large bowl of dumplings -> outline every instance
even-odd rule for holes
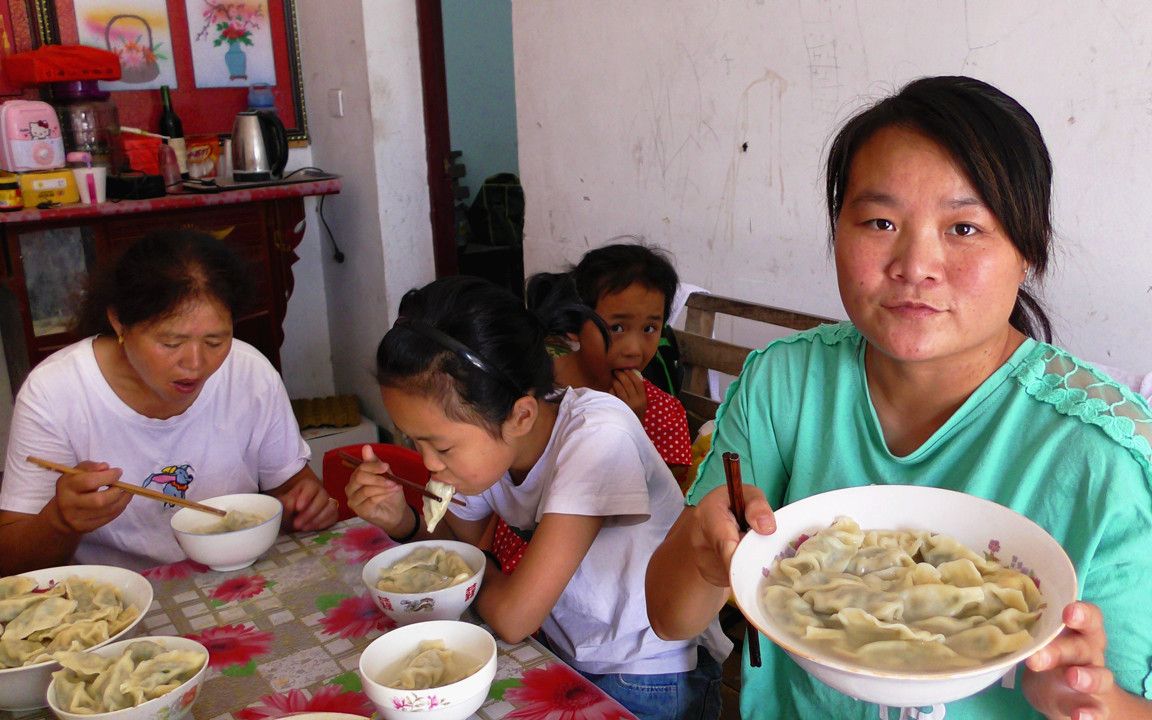
[[[374,601],[381,611],[399,625],[432,620],[457,620],[474,601],[482,583],[486,562],[483,552],[471,544],[446,540],[426,540],[397,545],[378,554],[366,563],[362,572],[362,578]]]
[[[39,570],[0,579],[0,710],[13,711],[44,707],[51,674],[61,667],[51,656],[58,652],[84,652],[127,637],[134,632],[153,600],[153,587],[142,575],[123,568],[95,565],[76,565]]]
[[[57,656],[62,668],[55,671],[47,692],[48,706],[60,720],[178,720],[190,716],[192,706],[200,691],[209,658],[208,650],[198,642],[184,637],[154,636],[115,642],[86,653],[63,652]]]
[[[998,681],[1015,665],[1049,643],[1063,628],[1062,611],[1078,594],[1075,569],[1062,547],[1039,525],[1002,505],[962,493],[930,487],[876,485],[824,492],[787,505],[775,512],[777,530],[772,536],[748,532],[733,555],[730,578],[735,601],[749,622],[815,678],[853,698],[891,707],[931,706],[971,696]]]
[[[446,620],[420,623],[397,628],[374,640],[361,654],[359,666],[363,689],[384,720],[411,720],[418,717],[427,720],[463,720],[472,716],[486,699],[495,676],[497,649],[494,637],[484,628],[467,622]]]
[[[223,517],[190,508],[182,508],[172,515],[170,523],[178,543],[189,558],[220,572],[242,569],[252,564],[274,544],[278,536],[283,509],[279,500],[272,496],[254,493],[243,493],[215,497],[200,502],[205,505],[225,510],[227,514]]]

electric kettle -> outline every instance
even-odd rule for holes
[[[236,116],[232,131],[232,148],[233,180],[238,183],[266,181],[281,177],[288,158],[287,134],[284,125],[274,113],[258,111],[242,111]]]

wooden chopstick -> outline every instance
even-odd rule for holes
[[[170,495],[119,481],[115,481],[109,484],[130,493],[160,501],[223,517],[227,514],[226,510],[209,506],[182,498]],[[85,472],[81,469],[57,463],[32,456],[28,456],[27,461],[38,466],[65,474],[75,474]]]
[[[722,455],[731,509],[741,532],[747,532],[749,528],[746,517],[740,468],[740,458],[738,454],[733,452],[726,452]],[[761,659],[758,630],[748,623],[747,635],[749,654],[749,662],[752,667],[761,667]]]
[[[443,502],[443,498],[429,491],[425,486],[413,481],[402,478],[388,471],[384,473],[386,478],[394,482],[420,491],[424,497],[425,497]],[[364,461],[344,451],[339,451],[339,456],[345,466],[351,469],[356,468]],[[453,496],[449,501],[462,506],[467,506],[465,502]]]

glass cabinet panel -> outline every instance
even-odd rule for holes
[[[87,280],[88,269],[93,259],[93,243],[91,227],[72,226],[21,232],[18,238],[30,313],[34,335],[38,337],[67,332],[79,308]]]

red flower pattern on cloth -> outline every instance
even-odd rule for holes
[[[225,625],[208,629],[198,634],[189,634],[184,637],[198,641],[209,650],[209,666],[214,668],[235,665],[244,665],[255,657],[269,652],[273,637],[272,633],[258,630],[255,626],[237,625]]]
[[[366,596],[347,597],[324,615],[320,621],[325,633],[336,635],[348,639],[366,636],[374,630],[383,631],[396,627],[394,621],[382,614],[370,597]]]
[[[265,589],[268,581],[261,575],[252,575],[230,578],[216,588],[212,593],[212,597],[224,602],[239,601],[245,600],[258,595]]]
[[[334,712],[369,717],[374,713],[375,709],[371,702],[362,692],[347,692],[337,685],[327,685],[310,697],[300,690],[294,689],[284,693],[265,696],[257,703],[234,714],[238,720],[262,720],[266,718],[280,718],[291,714],[303,712]]]
[[[505,700],[515,705],[516,709],[506,716],[509,720],[625,720],[633,717],[585,678],[569,667],[561,663],[554,663],[543,667],[527,670],[522,677],[522,685],[509,688],[504,695]]]
[[[145,577],[159,581],[166,581],[185,578],[195,574],[205,573],[209,570],[207,566],[192,560],[187,559],[175,563],[157,566],[142,570],[141,574]]]
[[[332,549],[328,554],[332,557],[346,555],[352,561],[358,563],[365,563],[380,552],[397,544],[382,529],[369,525],[350,529],[332,541]]]
[[[671,465],[690,465],[692,461],[691,441],[685,409],[679,400],[645,379],[643,383],[647,399],[647,407],[642,423],[644,430],[666,464]],[[510,529],[503,519],[498,518],[491,547],[505,574],[511,574],[520,563],[528,544]]]

